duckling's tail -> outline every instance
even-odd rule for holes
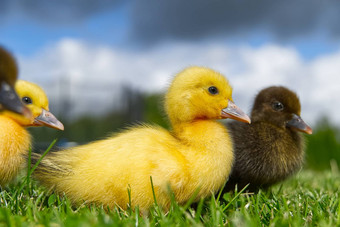
[[[58,158],[58,152],[52,152],[42,158],[41,159],[42,155],[37,153],[32,153],[31,156],[31,166],[37,165],[35,164],[39,162],[38,167],[34,170],[33,174],[33,178],[37,179],[39,181],[44,185],[48,187],[52,188],[61,180],[66,177],[71,175],[72,173],[71,167],[69,163]]]

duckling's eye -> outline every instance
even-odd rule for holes
[[[277,111],[282,111],[284,108],[283,104],[279,102],[275,102],[272,104],[272,108]]]
[[[32,99],[28,97],[23,97],[22,100],[24,104],[32,104]]]
[[[218,94],[218,89],[214,86],[212,86],[208,88],[208,90],[211,94],[216,95],[214,94]]]

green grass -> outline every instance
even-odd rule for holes
[[[306,169],[282,184],[277,185],[267,192],[261,191],[257,194],[233,193],[225,193],[219,200],[214,197],[199,202],[194,208],[188,204],[181,206],[173,203],[169,212],[165,214],[155,205],[147,218],[140,215],[138,209],[124,211],[116,209],[108,211],[102,207],[89,207],[82,204],[74,208],[66,197],[60,197],[49,193],[42,187],[25,176],[1,191],[0,196],[0,226],[34,226],[38,225],[47,226],[147,226],[185,226],[189,225],[194,226],[300,226],[340,226],[340,205],[339,200],[340,188],[340,175],[336,169],[332,171],[314,172]]]
[[[333,125],[329,123],[327,119],[321,119],[318,123],[313,130],[314,130],[313,134],[306,136],[307,141],[306,158],[306,166],[307,166],[316,170],[322,170],[331,168],[332,163],[340,166],[340,130]]]

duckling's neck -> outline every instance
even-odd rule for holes
[[[173,124],[173,135],[177,138],[182,142],[191,146],[201,146],[208,147],[210,142],[218,142],[222,136],[227,140],[228,135],[227,131],[222,124],[216,121],[210,120],[203,120],[199,119],[201,120],[196,120],[191,122],[187,122],[177,123]]]
[[[230,172],[233,160],[232,144],[226,128],[220,123],[216,121],[206,120],[198,120],[188,123],[175,124],[173,128],[173,134],[180,142],[184,146],[183,155],[188,160],[188,167],[190,170],[192,179],[190,182],[192,188],[202,187],[199,195],[206,195],[212,192],[215,193],[223,184],[227,178]]]
[[[28,119],[25,117],[18,114],[14,113],[10,111],[3,111],[0,116],[2,116],[12,120],[13,121],[17,124],[23,127],[25,127],[30,125],[34,122],[33,121],[32,119]]]
[[[178,123],[173,125],[173,134],[179,141],[182,145],[187,146],[191,150],[183,149],[184,156],[188,156],[189,161],[191,159],[192,155],[203,156],[204,158],[208,155],[214,158],[220,158],[228,153],[232,153],[232,147],[229,135],[226,128],[220,123],[216,121],[210,120],[200,120],[202,119],[190,122]]]
[[[1,142],[0,149],[2,156],[6,151],[10,157],[10,155],[15,155],[20,153],[20,155],[28,150],[31,142],[31,137],[28,131],[19,123],[9,117],[2,115],[0,115],[0,128],[5,129],[1,131],[0,140],[0,144]]]

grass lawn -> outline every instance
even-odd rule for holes
[[[40,186],[24,177],[1,191],[0,196],[0,226],[113,226],[117,225],[138,226],[160,225],[165,226],[175,225],[180,226],[190,225],[199,226],[303,226],[311,225],[324,226],[340,226],[340,205],[339,201],[340,187],[340,173],[336,171],[315,172],[308,170],[304,170],[288,181],[274,187],[268,192],[260,192],[254,195],[242,193],[228,193],[221,195],[221,199],[217,200],[218,196],[199,202],[195,209],[188,204],[184,207],[173,204],[169,213],[165,214],[155,206],[148,217],[140,216],[138,210],[129,210],[125,211],[117,210],[106,211],[103,207],[88,207],[84,205],[73,207],[67,198],[48,193]]]

